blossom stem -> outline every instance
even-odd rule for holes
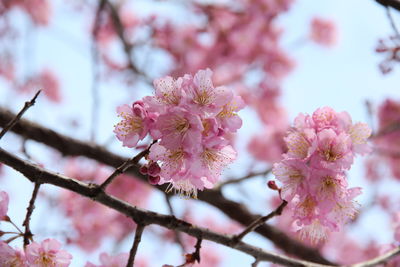
[[[129,169],[131,167],[138,164],[139,161],[148,154],[151,147],[151,146],[157,142],[157,140],[154,140],[148,147],[148,148],[142,151],[132,158],[128,160],[118,167],[98,188],[96,194],[101,191],[105,191],[106,187],[119,175],[123,173]]]
[[[235,236],[234,240],[237,242],[238,242],[246,235],[254,230],[258,227],[260,226],[270,219],[274,217],[282,214],[283,210],[286,206],[289,203],[286,201],[284,199],[278,208],[267,215],[259,218],[253,222],[244,230],[239,234]]]

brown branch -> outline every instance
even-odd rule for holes
[[[142,151],[135,156],[133,158],[126,161],[116,169],[115,170],[99,187],[99,191],[103,190],[104,191],[109,184],[119,175],[125,172],[130,168],[138,164],[140,160],[148,154],[151,147],[157,141],[153,141],[153,143],[148,146],[148,148]]]
[[[189,223],[169,215],[164,215],[154,212],[135,207],[104,192],[100,192],[93,200],[119,212],[144,225],[156,224],[169,229],[183,232],[196,238],[200,238],[209,240],[245,253],[254,257],[262,261],[267,261],[286,266],[315,267],[324,267],[328,266],[295,259],[282,255],[266,251],[262,249],[240,241],[237,244],[233,245],[234,236],[230,235],[220,234],[207,229],[193,225]],[[28,179],[33,182],[43,184],[51,184],[71,191],[92,199],[93,191],[97,189],[93,186],[71,178],[48,171],[24,160],[17,157],[0,148],[0,162],[1,162],[13,168],[24,175]]]
[[[24,238],[24,247],[26,247],[29,243],[33,236],[33,235],[30,229],[30,222],[31,216],[35,207],[35,203],[40,186],[40,184],[39,182],[35,182],[35,185],[33,191],[32,196],[30,200],[29,205],[27,208],[27,211],[25,219],[23,223],[23,226],[25,226],[25,231],[23,236]]]
[[[283,200],[281,204],[278,207],[278,208],[267,215],[265,216],[263,216],[256,220],[247,227],[246,228],[246,229],[235,237],[236,242],[241,241],[244,236],[253,231],[258,227],[262,225],[267,221],[272,218],[276,216],[278,216],[282,214],[284,208],[287,206],[288,202],[284,200]]]
[[[0,133],[0,139],[19,121],[23,115],[29,108],[35,104],[36,100],[39,95],[41,91],[42,90],[39,90],[30,101],[25,102],[24,106],[21,110],[9,123],[5,125],[3,129]]]
[[[398,0],[374,0],[378,3],[385,7],[391,7],[399,11],[400,11],[400,1]]]
[[[141,239],[145,226],[141,224],[137,224],[136,232],[135,233],[134,242],[130,251],[129,258],[126,267],[132,267],[134,266],[134,262],[135,256],[136,255],[139,244],[141,241]]]
[[[393,31],[394,31],[397,37],[400,37],[400,35],[399,30],[398,30],[394,20],[391,13],[390,9],[387,5],[386,9],[386,13],[390,23]]]
[[[375,258],[374,259],[359,263],[347,266],[350,267],[369,267],[376,266],[380,264],[388,262],[389,260],[398,255],[400,255],[400,246],[383,255]]]
[[[65,156],[84,156],[102,163],[116,168],[125,162],[127,159],[114,154],[100,146],[89,144],[60,134],[54,131],[23,119],[21,119],[11,130],[15,133],[27,138],[44,144],[57,150]],[[278,247],[287,253],[291,254],[303,259],[320,263],[335,265],[321,256],[317,250],[310,248],[291,238],[278,229],[269,225],[265,224],[255,229],[256,232],[272,241]],[[234,201],[225,198],[220,190],[205,190],[198,193],[198,200],[206,202],[220,210],[232,219],[243,225],[248,225],[261,216],[254,215],[243,205]],[[9,111],[0,107],[0,126],[8,122],[15,115]],[[126,172],[142,180],[147,182],[147,177],[141,174],[138,168],[131,168]],[[157,186],[156,188],[165,191],[166,186]]]

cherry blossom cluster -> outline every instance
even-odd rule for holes
[[[117,110],[122,121],[117,124],[114,131],[124,146],[133,147],[148,134],[155,140],[160,140],[151,147],[148,157],[150,161],[148,167],[144,170],[153,178],[153,183],[170,183],[170,189],[186,195],[196,197],[198,189],[211,188],[218,180],[223,168],[236,158],[236,152],[230,144],[226,136],[237,131],[241,127],[242,121],[236,113],[245,106],[241,98],[225,87],[214,87],[212,80],[212,71],[207,69],[198,71],[194,76],[186,75],[175,80],[171,77],[160,78],[154,82],[155,90],[155,95],[144,97],[141,101],[137,101],[130,106],[126,105],[120,106]],[[154,162],[159,164],[162,168],[155,167]]]
[[[0,266],[9,267],[14,267],[12,266],[21,267],[43,267],[47,266],[68,267],[70,264],[72,257],[67,251],[61,249],[61,244],[57,240],[53,239],[47,239],[39,243],[33,242],[27,246],[24,250],[16,249],[13,248],[6,243],[0,240]]]
[[[279,163],[274,164],[273,173],[282,184],[282,197],[289,202],[288,206],[294,211],[293,216],[294,222],[293,227],[299,232],[301,237],[309,240],[314,243],[325,238],[329,231],[338,231],[342,225],[357,213],[357,205],[354,198],[361,193],[361,188],[348,188],[345,172],[350,169],[356,154],[365,154],[370,150],[366,142],[372,131],[365,123],[353,123],[348,113],[344,112],[337,113],[332,108],[324,107],[316,110],[311,116],[302,114],[297,116],[293,127],[284,139],[288,150]]]

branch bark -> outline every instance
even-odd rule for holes
[[[196,238],[206,239],[214,242],[243,252],[256,258],[261,261],[268,261],[285,266],[314,267],[325,267],[331,265],[323,265],[305,261],[290,258],[286,256],[273,253],[240,241],[237,243],[233,242],[235,236],[220,234],[207,229],[193,225],[185,221],[180,220],[173,216],[164,215],[132,206],[125,202],[107,194],[103,191],[93,198],[93,190],[96,190],[97,188],[72,178],[50,172],[33,164],[19,158],[0,148],[0,161],[21,173],[32,182],[43,184],[51,184],[74,192],[91,199],[119,212],[144,225],[156,224],[169,229],[183,232]]]
[[[399,11],[400,11],[400,1],[398,0],[374,0],[378,3],[386,7],[391,7]]]
[[[112,153],[100,146],[89,144],[66,136],[27,120],[22,119],[13,127],[11,131],[26,138],[42,143],[57,150],[62,154],[66,156],[84,156],[102,163],[116,168],[128,160]],[[254,231],[272,241],[277,247],[289,254],[298,256],[300,258],[311,261],[331,265],[335,264],[322,257],[318,251],[308,247],[291,238],[278,229],[265,223]],[[198,192],[198,200],[206,202],[220,210],[232,219],[245,226],[250,224],[261,216],[252,214],[244,205],[225,198],[220,190],[206,190]],[[12,119],[15,115],[6,109],[0,108],[0,127]],[[127,173],[147,182],[147,177],[139,173],[139,168],[130,168]],[[157,186],[157,188],[165,192],[167,186]]]

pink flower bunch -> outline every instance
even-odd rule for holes
[[[273,165],[273,173],[282,184],[282,197],[289,202],[288,208],[294,209],[293,218],[298,231],[302,237],[310,240],[314,243],[324,238],[329,231],[338,231],[343,224],[357,213],[354,198],[361,193],[361,188],[348,188],[345,171],[350,169],[355,153],[364,154],[369,151],[367,140],[371,133],[370,128],[364,123],[352,123],[350,116],[347,112],[336,113],[332,108],[324,107],[316,110],[312,116],[301,114],[296,117],[294,126],[284,139],[288,149],[287,153],[283,155],[283,160]]]
[[[0,191],[0,220],[3,220],[7,215],[8,210],[9,198],[8,194],[4,191]]]
[[[337,39],[337,30],[333,21],[321,18],[315,18],[311,21],[310,30],[310,39],[316,43],[323,46],[332,46],[336,43]]]
[[[160,78],[154,82],[155,90],[155,95],[146,97],[141,101],[135,102],[131,107],[124,105],[118,108],[119,113],[123,120],[116,125],[114,131],[123,144],[129,147],[134,146],[149,133],[154,140],[160,141],[152,146],[148,158],[150,160],[149,167],[154,161],[161,165],[158,173],[152,173],[152,176],[160,176],[159,184],[170,183],[170,189],[174,189],[180,193],[196,197],[198,189],[211,188],[218,180],[223,168],[236,158],[236,152],[229,144],[227,137],[230,133],[236,132],[241,126],[242,122],[237,113],[244,105],[243,100],[225,87],[214,87],[211,77],[212,71],[208,69],[198,71],[194,76],[186,75],[175,80],[171,77]]]
[[[4,242],[0,240],[0,266],[5,267],[69,267],[72,257],[69,253],[61,249],[61,244],[57,240],[53,239],[47,239],[39,243],[33,242],[26,247],[24,251],[18,249],[14,249]]]
[[[394,237],[397,242],[400,242],[400,212],[398,212],[394,214],[393,218],[393,222],[395,230]]]

